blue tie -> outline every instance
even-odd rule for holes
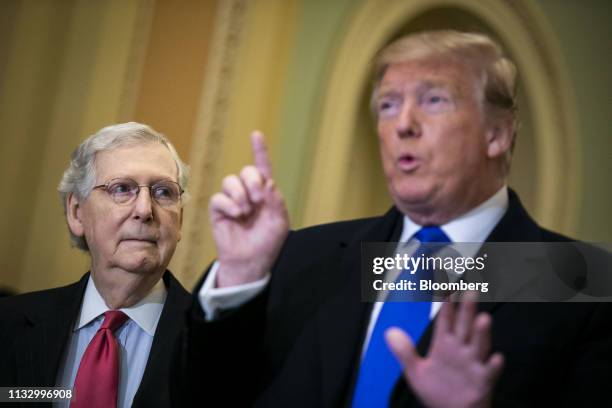
[[[372,408],[388,406],[389,398],[392,390],[401,373],[401,366],[387,347],[384,337],[384,332],[390,327],[395,326],[400,328],[409,334],[416,345],[430,321],[429,316],[431,308],[431,297],[424,296],[410,297],[411,292],[404,292],[398,296],[391,293],[382,308],[372,333],[369,344],[361,364],[352,404],[352,408]],[[414,236],[421,244],[412,257],[427,256],[440,249],[445,245],[431,245],[431,243],[449,243],[450,239],[438,226],[427,226],[419,230]],[[414,281],[430,278],[432,271],[424,270],[418,270],[413,274],[404,269],[400,274],[396,281],[403,279]],[[394,300],[409,300],[416,299],[421,301],[407,301],[399,302]]]

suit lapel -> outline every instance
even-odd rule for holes
[[[173,276],[170,272],[166,271],[163,277],[164,282],[167,288],[167,296],[154,337],[144,373],[139,387],[133,401],[133,406],[167,406],[170,402],[168,383],[170,378],[169,368],[171,359],[174,354],[177,339],[184,325],[187,310],[191,304],[191,296]]]
[[[490,234],[480,251],[481,252],[486,251],[486,245],[497,242],[538,242],[542,241],[542,237],[540,228],[528,214],[522,205],[517,195],[512,189],[508,189],[509,195],[509,204],[508,209],[498,224]],[[496,302],[480,302],[478,306],[479,311],[485,311],[491,313],[504,303]]]
[[[46,304],[42,304],[35,310],[24,313],[30,327],[27,334],[23,338],[24,353],[18,356],[17,369],[19,373],[20,383],[41,386],[54,386],[61,359],[75,320],[78,315],[89,273],[87,273],[75,284],[54,290]]]
[[[361,347],[365,333],[372,304],[361,301],[360,256],[361,252],[361,242],[383,242],[395,239],[400,236],[397,231],[401,231],[401,218],[399,212],[393,208],[382,217],[367,226],[353,236],[340,241],[338,250],[342,253],[340,268],[345,283],[342,288],[319,312],[317,318],[317,328],[318,338],[321,354],[320,359],[322,380],[322,406],[337,406],[345,402],[343,398],[350,395],[354,380],[356,369],[360,360]],[[338,381],[339,377],[350,381]]]

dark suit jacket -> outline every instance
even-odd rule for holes
[[[56,377],[70,333],[78,316],[89,273],[87,273],[76,283],[63,287],[0,299],[0,386],[29,386],[48,387],[55,386]],[[142,380],[133,402],[133,407],[166,407],[170,405],[169,374],[171,359],[175,352],[176,345],[185,321],[185,313],[191,302],[190,295],[168,270],[163,277],[168,293],[154,337],[146,367]],[[29,403],[23,406],[34,406]]]
[[[224,401],[228,406],[303,407],[342,407],[350,403],[372,305],[360,300],[360,245],[361,241],[380,242],[397,240],[401,231],[403,216],[394,208],[382,217],[336,223],[304,229],[290,234],[275,265],[268,290],[243,306],[212,322],[206,322],[198,304],[194,305],[190,321],[188,346],[183,355],[185,398],[181,403],[197,405],[197,399],[188,400],[189,391],[198,390],[205,384],[209,389],[206,398]],[[600,402],[612,372],[612,310],[609,304],[568,304],[482,303],[478,306],[492,314],[492,350],[503,352],[507,364],[494,392],[494,406],[587,406],[591,403]],[[514,193],[510,192],[510,207],[487,241],[559,241],[567,239],[538,227],[525,211]],[[417,406],[421,405],[401,378],[397,383],[391,402],[392,406]],[[421,355],[426,354],[431,338],[431,324],[417,345]]]

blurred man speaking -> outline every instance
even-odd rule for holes
[[[132,122],[104,128],[84,141],[74,152],[59,187],[73,244],[91,255],[91,269],[77,283],[64,287],[3,299],[0,303],[0,344],[2,348],[0,363],[0,386],[62,387],[73,391],[72,407],[91,407],[168,406],[170,357],[183,324],[183,315],[189,304],[189,295],[166,268],[180,239],[183,195],[187,180],[187,168],[168,139],[145,125]]]
[[[450,303],[414,302],[362,302],[360,298],[360,251],[362,242],[409,242],[419,246],[431,242],[562,241],[568,239],[539,227],[524,210],[516,194],[505,185],[516,131],[515,67],[493,40],[480,34],[440,31],[418,33],[398,39],[380,52],[376,61],[372,107],[376,115],[380,150],[388,191],[395,205],[381,217],[327,224],[289,233],[287,215],[274,183],[261,135],[253,134],[254,166],[248,166],[238,175],[225,178],[222,192],[211,198],[210,212],[219,257],[198,290],[202,309],[194,311],[189,338],[192,388],[200,384],[214,384],[226,401],[265,406],[352,407],[414,406],[451,407],[583,405],[601,400],[611,367],[612,339],[610,306],[606,304],[569,304],[477,303],[468,298],[456,308]],[[231,386],[243,391],[230,393]]]

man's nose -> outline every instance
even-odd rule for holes
[[[396,132],[398,136],[402,138],[405,137],[419,136],[421,131],[420,122],[418,118],[417,110],[413,103],[407,102],[402,106],[402,109],[398,116],[398,119],[396,125]]]
[[[150,221],[153,217],[153,204],[149,186],[144,186],[140,188],[138,194],[135,200],[133,214],[135,219],[139,219],[143,221]]]

